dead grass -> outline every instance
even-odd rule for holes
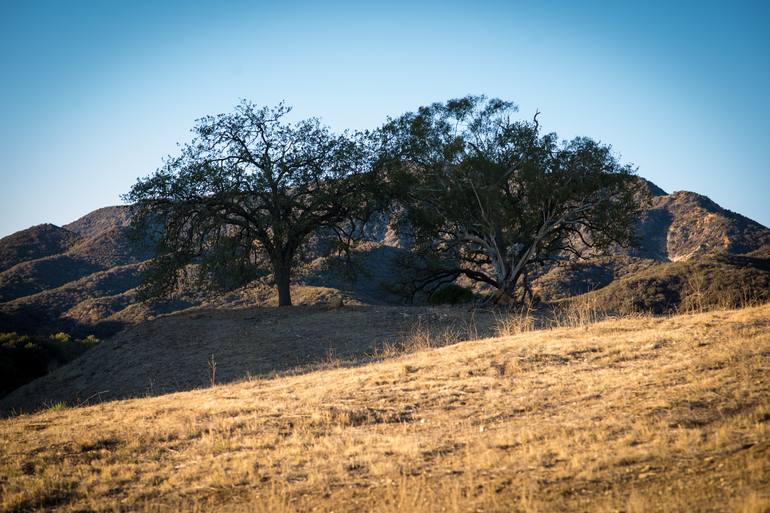
[[[0,421],[0,510],[5,511],[217,511],[295,512],[304,511],[448,511],[697,511],[768,512],[770,495],[770,306],[665,318],[611,319],[575,328],[558,328],[440,347],[432,340],[392,348],[387,360],[352,368],[329,368],[302,375],[250,380],[196,391],[75,408],[59,408]]]
[[[383,357],[490,335],[494,321],[493,315],[487,311],[478,315],[464,308],[378,307],[345,306],[339,309],[320,305],[289,308],[247,308],[228,310],[196,309],[146,322],[110,338],[69,364],[0,399],[0,415],[21,411],[28,412],[59,402],[69,405],[82,405],[109,400],[151,396],[231,383],[247,376],[270,376],[301,373],[325,368],[364,363]]]

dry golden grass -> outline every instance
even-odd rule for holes
[[[60,408],[0,421],[0,507],[4,511],[220,511],[293,512],[297,511],[374,512],[469,511],[723,511],[765,513],[770,509],[770,306],[666,318],[611,319],[578,327],[527,332],[529,326],[509,325],[517,335],[432,349],[430,341],[417,341],[404,356],[393,347],[389,359],[364,366],[331,368],[294,376],[262,379],[157,397],[111,402],[80,408]]]

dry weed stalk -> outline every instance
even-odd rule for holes
[[[210,386],[212,387],[216,386],[216,368],[217,364],[214,358],[214,354],[211,354],[208,360],[208,365],[210,381]]]
[[[510,309],[504,312],[494,311],[495,323],[495,335],[498,337],[505,337],[528,332],[536,329],[536,319],[530,306],[528,305],[519,309]]]

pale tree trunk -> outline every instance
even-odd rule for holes
[[[506,280],[504,276],[498,279],[500,286],[494,294],[493,303],[496,304],[506,305],[516,303],[516,287],[519,280],[519,275],[513,275]]]

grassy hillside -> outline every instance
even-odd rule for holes
[[[0,420],[0,508],[4,511],[327,511],[668,511],[765,512],[770,504],[770,305],[745,309],[666,318],[641,317],[605,321],[589,326],[538,331],[397,355],[361,367],[330,359],[326,369],[269,379],[254,379],[181,393],[71,408],[54,405],[43,413]],[[346,333],[344,323],[328,323],[326,329]]]
[[[717,254],[703,256],[685,261],[671,262],[649,267],[641,271],[618,278],[605,287],[575,299],[579,301],[593,303],[608,311],[624,314],[635,312],[667,313],[679,311],[700,311],[716,308],[730,308],[770,301],[770,258],[756,256]]]
[[[77,239],[77,235],[70,231],[51,224],[41,224],[15,233],[0,239],[0,273],[20,263],[57,254],[66,251]]]
[[[67,366],[29,384],[0,399],[0,414],[12,411],[28,411],[50,402],[81,403],[88,398],[113,399],[159,394],[199,388],[210,382],[208,362],[212,357],[217,365],[216,379],[219,384],[241,380],[248,375],[259,376],[288,371],[336,358],[367,362],[387,344],[396,345],[415,329],[434,327],[444,340],[455,341],[468,338],[467,310],[461,309],[442,309],[379,307],[347,307],[336,309],[320,306],[299,306],[288,309],[269,308],[216,310],[212,309],[194,309],[149,321],[115,335]],[[481,331],[489,334],[493,320],[491,313],[474,315],[473,334]]]

